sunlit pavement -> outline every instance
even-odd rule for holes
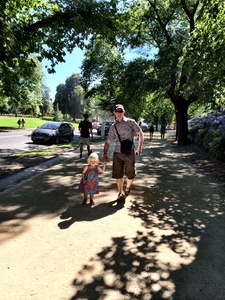
[[[83,159],[79,159],[79,153],[74,152],[72,156],[51,166],[47,171],[29,177],[0,195],[1,212],[0,269],[2,275],[0,279],[1,300],[26,299],[42,300],[47,299],[99,299],[110,300],[138,299],[211,300],[223,300],[225,292],[224,226],[225,222],[224,207],[224,191],[216,188],[216,182],[210,181],[208,177],[187,163],[178,152],[171,147],[169,133],[162,142],[157,132],[151,142],[147,133],[142,155],[137,158],[137,174],[130,195],[124,204],[115,202],[117,195],[115,182],[111,177],[111,161],[108,165],[106,172],[100,175],[100,194],[95,196],[95,207],[81,206],[82,196],[77,190],[82,170],[87,158],[86,151]],[[93,146],[92,150],[97,151],[102,159],[103,143]],[[112,159],[112,150],[108,156]]]

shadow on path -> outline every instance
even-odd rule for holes
[[[157,140],[150,148],[146,148],[143,156],[139,159],[138,168],[138,175],[131,193],[135,198],[127,209],[132,219],[142,219],[142,229],[135,232],[131,238],[121,233],[120,237],[112,237],[111,244],[106,246],[88,261],[80,270],[73,282],[75,292],[71,300],[80,299],[103,299],[130,300],[134,299],[149,300],[223,300],[225,292],[225,256],[224,252],[225,242],[224,236],[225,210],[224,196],[211,186],[207,181],[207,174],[199,173],[176,153],[169,148],[167,143],[161,144]]]
[[[73,223],[78,222],[86,221],[88,222],[103,218],[113,214],[124,207],[124,202],[118,202],[115,200],[108,203],[103,203],[96,205],[92,207],[89,205],[84,205],[80,204],[73,206],[69,207],[66,211],[61,214],[60,219],[66,219],[66,220],[59,223],[58,225],[60,229],[66,229],[72,225]]]

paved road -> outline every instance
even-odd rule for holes
[[[18,131],[4,132],[0,132],[0,155],[4,156],[12,153],[19,152],[27,151],[37,149],[48,147],[46,145],[34,144],[31,140],[31,130],[16,130]],[[79,134],[80,134],[78,130],[74,130],[74,140],[76,140],[79,138]],[[94,135],[96,135],[96,130],[94,130]]]
[[[130,194],[124,206],[114,202],[117,196],[115,181],[111,179],[111,162],[107,167],[106,172],[100,176],[100,194],[95,197],[96,206],[81,206],[82,196],[77,190],[83,166],[86,162],[86,157],[79,159],[79,153],[75,153],[71,159],[58,163],[45,172],[28,178],[0,197],[0,216],[1,228],[0,251],[1,262],[0,267],[0,280],[1,300],[41,300],[45,299],[64,300],[76,300],[80,299],[101,300],[223,300],[225,293],[225,267],[224,234],[225,215],[224,188],[219,190],[216,180],[189,162],[193,153],[192,149],[186,152],[178,151],[168,143],[157,138],[151,142],[146,139],[142,156],[137,157],[137,175]],[[92,149],[102,154],[103,145],[98,144]],[[112,151],[108,155],[112,159]]]

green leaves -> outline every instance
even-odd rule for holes
[[[74,47],[79,47],[83,48],[87,39],[93,34],[98,34],[111,40],[114,39],[114,32],[115,26],[112,21],[115,10],[115,5],[113,1],[105,3],[105,1],[86,0],[82,1],[74,0],[70,0],[62,1],[57,4],[51,1],[21,0],[10,0],[0,4],[0,71],[3,91],[7,94],[9,90],[5,78],[13,70],[15,70],[11,76],[13,81],[19,81],[18,77],[12,75],[19,72],[18,70],[22,65],[25,72],[26,59],[31,53],[35,53],[40,61],[44,58],[51,60],[51,67],[50,72],[54,72],[54,68],[57,63],[64,61],[65,50],[72,51]],[[27,76],[26,71],[22,76]]]

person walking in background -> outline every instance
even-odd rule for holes
[[[116,120],[114,124],[112,124],[109,130],[108,136],[104,146],[104,163],[109,161],[107,154],[112,140],[115,140],[115,147],[113,155],[112,178],[116,179],[119,194],[118,195],[117,201],[125,201],[125,198],[130,194],[131,186],[136,175],[135,168],[135,154],[140,155],[141,154],[144,137],[143,132],[140,127],[135,120],[131,119],[125,117],[125,110],[122,104],[117,104],[114,108],[113,112]],[[138,136],[138,146],[136,150],[134,148],[135,146],[133,142],[135,132]],[[124,179],[124,172],[126,177],[126,186],[125,193],[123,189]],[[123,149],[123,144],[130,144],[130,149]]]
[[[152,122],[149,128],[150,136],[150,140],[154,139],[153,138],[154,132],[154,126],[153,122]]]
[[[22,118],[21,122],[22,126],[22,128],[24,128],[25,122],[26,121]]]
[[[90,133],[93,141],[93,137],[92,124],[88,119],[88,115],[86,112],[84,115],[83,113],[84,120],[83,120],[79,123],[78,128],[80,132],[79,144],[80,146],[80,158],[82,158],[83,148],[84,144],[88,146],[87,147],[88,154],[89,156],[92,152],[90,148]]]
[[[160,131],[161,135],[161,139],[164,139],[165,137],[166,130],[166,126],[164,122],[162,125],[161,123]]]
[[[21,125],[21,122],[20,118],[17,122],[19,129]]]
[[[105,161],[102,168],[98,166],[99,162],[99,158],[97,153],[93,152],[88,158],[88,165],[84,166],[82,173],[82,177],[78,188],[78,192],[79,191],[84,193],[82,205],[86,205],[88,200],[88,194],[90,198],[90,205],[94,205],[94,196],[95,194],[99,194],[99,173],[101,173],[105,171],[106,167],[106,163]]]

